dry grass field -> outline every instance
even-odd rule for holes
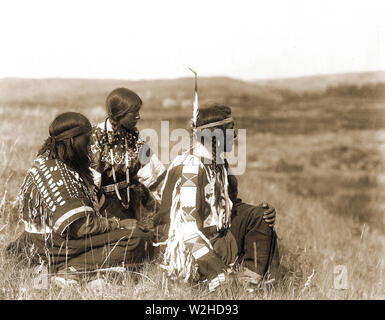
[[[4,101],[0,106],[0,299],[235,299],[385,299],[385,166],[385,102],[377,99],[359,98],[326,98],[243,108],[236,105],[233,110],[239,128],[247,128],[247,172],[238,178],[241,198],[246,202],[256,204],[265,200],[277,208],[277,229],[283,275],[273,286],[265,286],[256,292],[249,293],[241,287],[224,289],[211,294],[201,288],[192,288],[185,285],[168,285],[168,291],[162,283],[162,273],[157,261],[152,261],[139,270],[128,271],[122,274],[106,274],[107,285],[100,290],[85,286],[61,289],[49,282],[47,289],[34,288],[34,276],[32,266],[21,264],[14,259],[5,256],[2,251],[8,243],[19,235],[22,229],[14,203],[19,186],[37,151],[48,133],[48,125],[57,114],[64,111],[81,111],[94,123],[104,120],[103,101],[87,105],[42,103],[40,98],[35,97],[27,103],[20,101]],[[170,119],[170,128],[186,127],[188,112],[175,108],[160,111],[155,105],[145,104],[139,128],[160,128],[160,120]],[[339,265],[347,266],[348,288],[344,290],[334,289],[334,268]]]

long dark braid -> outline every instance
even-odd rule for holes
[[[214,122],[223,120],[231,116],[231,110],[228,106],[218,105],[214,105],[207,108],[200,109],[197,121],[197,126],[200,126]],[[212,142],[212,161],[210,167],[213,173],[213,177],[215,180],[214,192],[215,196],[215,206],[218,206],[221,199],[221,187],[217,184],[223,183],[223,181],[218,181],[217,176],[221,169],[217,162],[217,153],[218,141],[216,136],[212,134],[211,144]],[[213,130],[218,129],[225,130],[225,126],[221,126],[213,128]],[[204,143],[204,138],[205,137],[201,136],[201,143]],[[219,177],[222,179],[225,177]]]
[[[108,118],[109,121],[110,121],[112,129],[115,132],[117,132],[118,128],[118,123],[113,117],[109,116],[110,117],[107,117],[106,122]]]
[[[215,181],[215,190],[214,188],[215,194],[215,206],[218,206],[220,199],[221,194],[220,191],[220,186],[218,186],[219,180],[218,182],[217,175],[219,172],[220,168],[218,167],[217,160],[217,140],[215,136],[214,136],[212,140],[212,161],[211,166],[213,173]]]
[[[216,159],[217,153],[217,143],[215,135],[212,139],[212,160],[211,167],[212,169],[215,174],[217,173],[219,168],[218,168]]]

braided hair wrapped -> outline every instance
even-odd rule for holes
[[[90,162],[88,151],[89,142],[90,140],[91,124],[85,116],[76,112],[67,112],[61,114],[54,119],[49,128],[49,136],[44,143],[38,153],[38,156],[44,154],[50,159],[59,159],[79,173],[86,182],[92,184],[92,174],[89,168]]]
[[[218,152],[224,152],[225,136],[225,132],[226,128],[225,124],[210,126],[210,125],[223,120],[231,118],[231,111],[230,107],[222,105],[213,105],[211,107],[200,109],[196,125],[197,125],[197,129],[207,126],[204,130],[197,130],[197,135],[196,137],[199,142],[203,144],[209,139],[211,143],[211,147],[212,161],[210,166],[212,174],[212,181],[214,192],[214,207],[218,208],[218,212],[222,212],[219,208],[224,200],[222,195],[224,190],[228,194],[228,178],[223,163],[218,164],[219,155]],[[224,216],[220,216],[218,228],[220,230],[227,228],[230,222],[229,212]],[[218,138],[214,133],[215,130],[221,130],[222,135]]]

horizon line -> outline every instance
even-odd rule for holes
[[[385,68],[384,70],[378,69],[380,70],[355,71],[351,71],[332,73],[318,73],[307,75],[285,76],[280,77],[276,77],[256,78],[248,80],[236,77],[229,76],[225,75],[221,75],[199,76],[200,79],[220,78],[231,79],[246,82],[270,81],[279,80],[292,80],[304,78],[310,78],[326,76],[333,76],[355,74],[385,73]],[[125,81],[136,82],[159,81],[168,81],[173,80],[190,79],[194,77],[188,76],[184,77],[162,78],[139,78],[135,79],[121,78],[106,78],[102,77],[98,78],[94,77],[62,77],[58,76],[54,77],[29,77],[9,76],[4,77],[0,77],[0,80],[66,80],[78,80],[111,81]]]

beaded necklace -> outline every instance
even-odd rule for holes
[[[105,123],[105,132],[108,143],[110,156],[111,160],[111,166],[113,178],[114,186],[115,193],[124,208],[127,209],[129,208],[130,196],[130,192],[129,183],[130,185],[129,169],[131,166],[133,157],[137,157],[140,146],[143,144],[139,138],[135,145],[135,149],[133,151],[133,155],[129,155],[129,149],[128,142],[126,134],[124,138],[125,148],[125,156],[124,154],[125,162],[126,176],[126,180],[127,188],[126,186],[127,199],[127,203],[124,203],[119,191],[116,176],[114,165],[115,163],[114,159],[114,155],[112,146],[114,145],[113,140],[113,134],[108,134],[107,127],[107,120],[110,118],[106,118]]]

